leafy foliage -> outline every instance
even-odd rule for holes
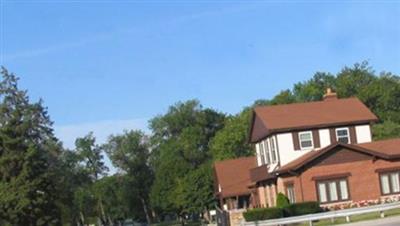
[[[279,206],[271,208],[257,208],[248,210],[242,214],[247,222],[253,221],[258,221],[278,218],[287,217],[298,216],[308,214],[318,213],[323,211],[318,202],[314,202],[310,201],[311,202],[303,202],[299,203],[289,204],[279,207]]]
[[[214,205],[212,165],[213,161],[253,155],[253,150],[248,143],[248,135],[253,106],[284,104],[322,100],[327,87],[332,88],[337,92],[339,97],[358,97],[381,119],[380,123],[373,126],[374,139],[386,139],[400,136],[400,77],[388,72],[376,74],[366,61],[349,67],[345,67],[336,74],[318,72],[309,80],[297,83],[290,89],[283,90],[271,99],[259,99],[235,115],[227,116],[212,109],[203,108],[197,100],[180,102],[170,107],[166,113],[150,120],[151,137],[140,131],[125,131],[121,134],[111,136],[105,145],[98,145],[92,133],[77,139],[75,150],[65,150],[53,135],[52,124],[42,102],[32,103],[29,99],[26,91],[18,89],[16,77],[2,68],[3,77],[0,83],[0,214],[1,224],[22,225],[56,225],[65,224],[78,225],[101,222],[105,224],[116,224],[124,219],[130,218],[139,221],[151,221],[154,216],[161,219],[165,216],[175,216],[182,217],[203,215]],[[277,205],[284,207],[284,211],[278,208],[249,211],[245,214],[246,218],[259,220],[280,217],[284,214],[297,215],[318,211],[316,203],[303,203],[289,205],[287,198],[281,198]],[[104,162],[104,150],[118,170],[118,175],[106,176],[107,168]]]
[[[211,141],[210,150],[215,160],[221,160],[244,156],[249,156],[253,155],[253,150],[247,141],[249,126],[251,111],[247,110],[235,116],[228,117],[225,122],[224,128],[218,131],[215,136]]]
[[[276,203],[277,207],[282,208],[287,207],[290,203],[288,198],[282,193],[278,193]]]
[[[153,173],[149,163],[150,151],[147,137],[140,131],[125,131],[122,135],[112,136],[109,138],[108,143],[104,145],[104,147],[113,164],[124,173],[123,177],[125,186],[127,186],[120,192],[128,202],[127,209],[131,218],[142,220],[144,215],[148,223],[150,223],[149,204],[149,193],[153,180]]]
[[[171,106],[165,115],[159,116],[150,121],[150,126],[153,132],[152,142],[153,148],[152,164],[155,171],[155,179],[150,195],[152,205],[161,216],[167,214],[176,214],[180,216],[190,213],[200,213],[210,207],[213,199],[212,192],[206,188],[212,188],[212,178],[210,175],[209,170],[205,169],[205,164],[210,168],[209,162],[211,158],[209,147],[210,140],[223,125],[224,121],[224,115],[213,110],[209,109],[203,109],[197,100],[192,100]],[[194,181],[193,177],[199,179]],[[200,190],[193,189],[193,186]],[[187,202],[190,200],[194,202]]]
[[[284,209],[284,213],[288,216],[296,216],[308,214],[318,213],[323,211],[323,210],[318,202],[308,201],[310,202],[304,202],[291,204],[285,207]]]
[[[258,221],[271,219],[282,218],[284,215],[283,209],[281,208],[276,208],[278,207],[274,208],[259,208],[247,210],[247,211],[243,213],[243,217],[244,217],[246,221],[250,222],[251,221]]]
[[[13,225],[55,225],[60,224],[60,211],[56,204],[57,192],[55,177],[53,170],[56,166],[58,151],[59,147],[51,129],[52,124],[41,101],[36,103],[31,103],[25,91],[19,90],[17,84],[18,79],[3,68],[1,72],[3,77],[0,83],[0,122],[1,126],[0,131],[0,218]]]

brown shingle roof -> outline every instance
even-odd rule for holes
[[[358,98],[347,98],[345,99],[333,99],[322,101],[303,103],[290,104],[271,106],[256,107],[253,111],[253,117],[250,134],[250,142],[256,142],[272,133],[279,132],[283,132],[302,129],[317,128],[340,125],[346,125],[362,123],[366,123],[379,120]]]
[[[223,197],[230,197],[239,195],[250,194],[250,190],[247,188],[250,183],[250,176],[249,169],[256,167],[256,157],[243,157],[241,158],[221,161],[214,164],[215,169],[217,186],[220,185],[222,190],[219,194]]]
[[[400,138],[395,139],[391,139],[360,144],[349,144],[335,143],[328,146],[324,148],[319,150],[315,150],[311,151],[292,161],[282,166],[276,173],[284,173],[297,170],[306,165],[315,159],[333,150],[338,147],[343,147],[352,150],[365,153],[374,156],[384,159],[395,159],[400,158]]]
[[[388,155],[392,158],[400,157],[400,138],[395,138],[397,139],[391,139],[376,141],[367,143],[357,144],[357,146],[373,151]]]

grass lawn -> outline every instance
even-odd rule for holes
[[[356,215],[351,216],[350,219],[351,222],[355,222],[369,220],[381,218],[379,212],[375,212],[373,213],[372,213]],[[340,224],[345,224],[347,223],[345,217],[340,217],[342,218],[335,218],[334,221],[328,220],[323,220],[316,222],[313,223],[313,225],[318,226],[324,226]],[[385,215],[385,217],[395,216],[396,215],[400,215],[400,209],[391,209],[393,210],[384,211]],[[292,226],[309,226],[308,222],[300,224],[292,224]]]

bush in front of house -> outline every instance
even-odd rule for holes
[[[296,216],[308,214],[318,213],[323,211],[318,202],[315,202],[311,201],[309,202],[304,202],[291,204],[288,206],[284,208],[284,210],[285,216],[289,217],[290,216]]]
[[[279,218],[296,216],[308,214],[318,213],[323,211],[318,202],[304,202],[300,203],[289,204],[285,207],[281,208],[277,207],[271,208],[260,208],[248,210],[242,214],[247,222],[254,221],[259,221]]]
[[[246,221],[250,222],[251,221],[256,221],[272,219],[278,218],[282,218],[284,215],[283,213],[283,209],[279,208],[275,207],[277,208],[260,208],[248,210],[247,211],[243,213],[243,215]]]
[[[282,193],[278,193],[276,200],[276,206],[279,208],[284,208],[290,205],[290,202],[288,198]]]

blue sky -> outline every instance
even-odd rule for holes
[[[237,113],[245,106],[260,98],[271,98],[282,89],[291,88],[294,83],[308,79],[317,71],[327,71],[335,73],[344,66],[367,60],[378,71],[385,70],[400,74],[400,3],[386,1],[361,3],[357,2],[332,1],[328,2],[286,1],[282,3],[275,1],[127,1],[22,1],[0,0],[2,4],[1,17],[1,64],[21,77],[21,84],[34,99],[43,98],[55,125],[57,136],[72,148],[74,139],[92,130],[102,143],[109,134],[132,128],[146,129],[148,119],[165,112],[170,105],[176,102],[196,98],[204,105],[228,113]]]

